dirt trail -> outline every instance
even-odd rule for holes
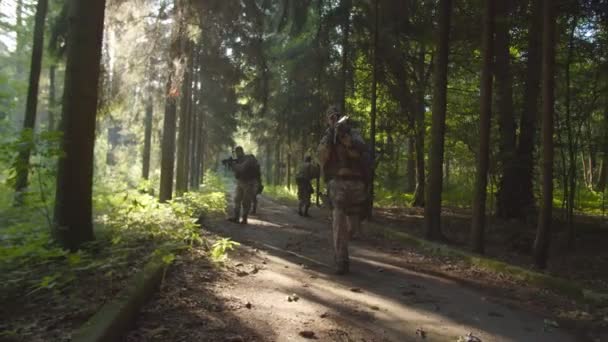
[[[243,245],[232,254],[229,267],[213,285],[210,281],[205,288],[205,297],[223,305],[216,315],[210,312],[208,303],[189,305],[189,311],[206,312],[205,323],[181,329],[191,329],[190,337],[202,341],[306,341],[299,333],[309,331],[320,341],[452,341],[470,333],[484,342],[493,341],[577,341],[574,336],[546,325],[543,318],[527,312],[499,304],[487,297],[452,281],[408,270],[408,265],[398,258],[361,241],[351,243],[351,274],[344,276],[334,275],[332,265],[333,255],[330,245],[329,219],[316,209],[312,211],[313,218],[301,218],[292,209],[261,197],[258,215],[251,217],[247,226],[220,221],[206,222],[208,229],[218,235],[229,237]],[[205,274],[209,265],[190,263],[180,272],[189,276]],[[144,315],[138,324],[140,333],[143,327],[154,328],[153,319],[164,316],[157,301],[156,316]],[[148,338],[144,340],[179,340],[176,335],[158,334],[157,338]],[[192,290],[179,295],[199,300],[202,295]],[[135,332],[128,341],[139,341]]]

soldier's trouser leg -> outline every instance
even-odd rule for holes
[[[336,265],[336,272],[342,274],[348,272],[349,268],[349,259],[348,246],[350,234],[346,215],[342,209],[334,208],[332,213],[333,215],[332,225],[333,231],[334,252]]]
[[[233,219],[234,219],[238,220],[240,216],[240,209],[243,201],[244,195],[244,190],[241,184],[237,184],[236,187],[234,198],[234,214]]]
[[[251,184],[242,184],[243,194],[242,203],[243,211],[242,215],[243,221],[245,224],[247,222],[247,218],[251,207],[251,203],[253,199],[253,197],[255,193],[254,186]]]
[[[252,204],[252,208],[251,212],[252,214],[256,214],[257,210],[257,195],[254,195],[253,198]]]

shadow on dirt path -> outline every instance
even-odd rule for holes
[[[163,289],[145,309],[134,329],[124,341],[305,341],[311,339],[325,341],[457,341],[460,336],[472,335],[471,341],[531,341],[577,341],[575,337],[555,327],[548,327],[541,316],[510,306],[499,304],[484,292],[472,290],[452,280],[413,271],[407,261],[372,243],[357,240],[351,244],[351,275],[339,276],[333,274],[329,219],[322,211],[313,210],[313,218],[298,217],[296,210],[261,197],[258,215],[250,217],[249,225],[240,225],[217,219],[204,222],[204,234],[228,237],[241,243],[240,248],[230,254],[230,259],[223,268],[212,267],[204,258],[191,255],[172,268]]]

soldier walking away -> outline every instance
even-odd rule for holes
[[[310,217],[308,212],[311,205],[311,196],[314,191],[311,182],[314,179],[319,178],[319,173],[320,173],[318,165],[313,164],[310,156],[306,156],[303,163],[300,165],[296,174],[296,182],[298,189],[298,198],[299,202],[298,209],[298,214],[301,216]]]
[[[240,223],[243,224],[247,224],[248,215],[251,207],[252,202],[256,194],[257,190],[260,168],[258,161],[253,155],[245,155],[242,147],[238,145],[235,149],[236,159],[232,160],[230,164],[230,167],[234,173],[237,182],[234,197],[234,215],[228,220],[238,224],[242,206],[242,217]]]
[[[333,244],[335,256],[336,274],[345,274],[349,272],[349,260],[348,245],[351,234],[360,230],[360,222],[366,213],[369,193],[368,189],[371,171],[371,165],[369,149],[358,132],[351,128],[348,122],[348,117],[342,117],[337,107],[331,106],[327,111],[328,128],[319,145],[318,154],[323,176],[329,192],[330,205],[332,209]]]

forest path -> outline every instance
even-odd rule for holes
[[[156,308],[138,323],[140,331],[158,333],[158,323],[151,323],[168,318],[172,309],[178,323],[180,327],[178,332],[156,334],[158,338],[136,338],[143,335],[131,334],[129,341],[176,341],[183,340],[212,341],[305,341],[307,332],[319,341],[422,341],[425,334],[425,341],[454,341],[470,333],[484,342],[493,341],[576,341],[574,337],[561,330],[546,326],[543,318],[523,310],[499,304],[490,297],[449,280],[409,270],[407,262],[362,241],[351,242],[351,274],[344,276],[334,275],[329,222],[326,212],[316,209],[310,211],[314,218],[304,218],[297,215],[295,209],[261,197],[257,215],[251,216],[248,225],[233,224],[224,220],[205,221],[205,227],[211,232],[240,242],[241,246],[230,254],[230,259],[219,280],[210,281],[209,264],[190,262],[178,266],[177,276],[187,283],[182,292],[165,295],[165,302],[153,304]],[[184,307],[168,309],[176,301],[187,302],[187,311],[196,317],[183,322]],[[169,278],[167,287],[175,287]]]

